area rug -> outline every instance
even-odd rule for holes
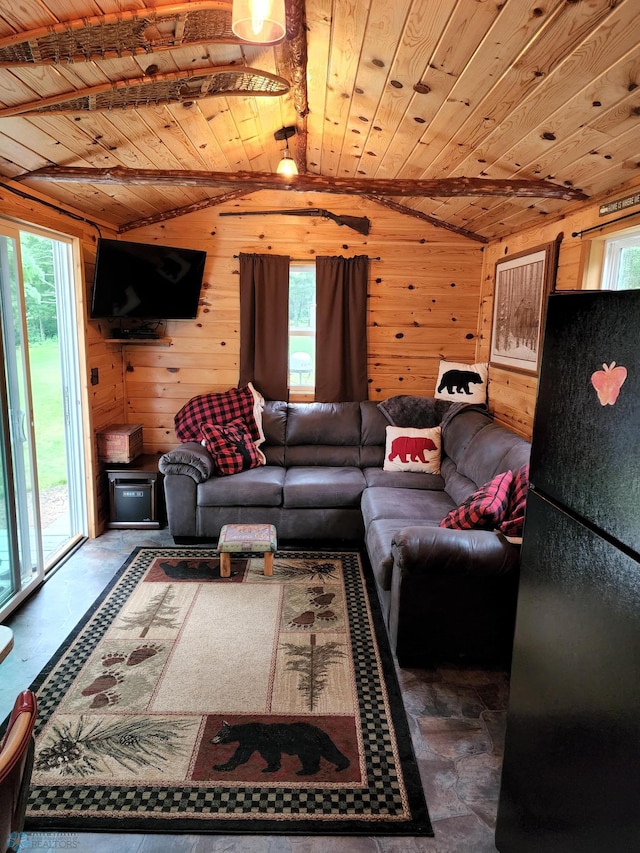
[[[231,578],[221,578],[217,552],[211,548],[138,548],[35,683],[39,705],[32,786],[26,829],[287,834],[433,835],[392,661],[371,584],[358,552],[278,552],[272,577],[264,576],[262,556],[234,555]]]

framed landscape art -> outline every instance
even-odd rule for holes
[[[555,280],[559,242],[555,241],[544,246],[508,257],[496,264],[492,332],[491,339],[490,364],[522,372],[535,374],[538,372],[540,347],[544,318],[544,309],[547,297],[553,288]]]

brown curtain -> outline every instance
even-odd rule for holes
[[[286,256],[240,254],[240,362],[239,383],[241,387],[251,381],[257,390],[268,400],[288,400],[288,302],[290,257]]]
[[[326,402],[359,401],[368,399],[367,350],[366,319],[369,260],[367,256],[357,256],[352,258],[336,257],[317,257],[316,262],[316,400]]]

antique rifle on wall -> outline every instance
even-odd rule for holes
[[[346,226],[364,235],[368,235],[370,227],[370,220],[366,217],[342,216],[333,213],[325,209],[315,208],[304,208],[300,209],[292,209],[257,211],[231,212],[221,212],[219,216],[238,216],[261,215],[289,215],[319,217],[331,220],[340,226]]]

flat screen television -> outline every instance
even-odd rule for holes
[[[100,238],[98,244],[90,314],[92,318],[115,318],[120,317],[156,320],[191,319],[196,318],[207,252],[197,250]]]

